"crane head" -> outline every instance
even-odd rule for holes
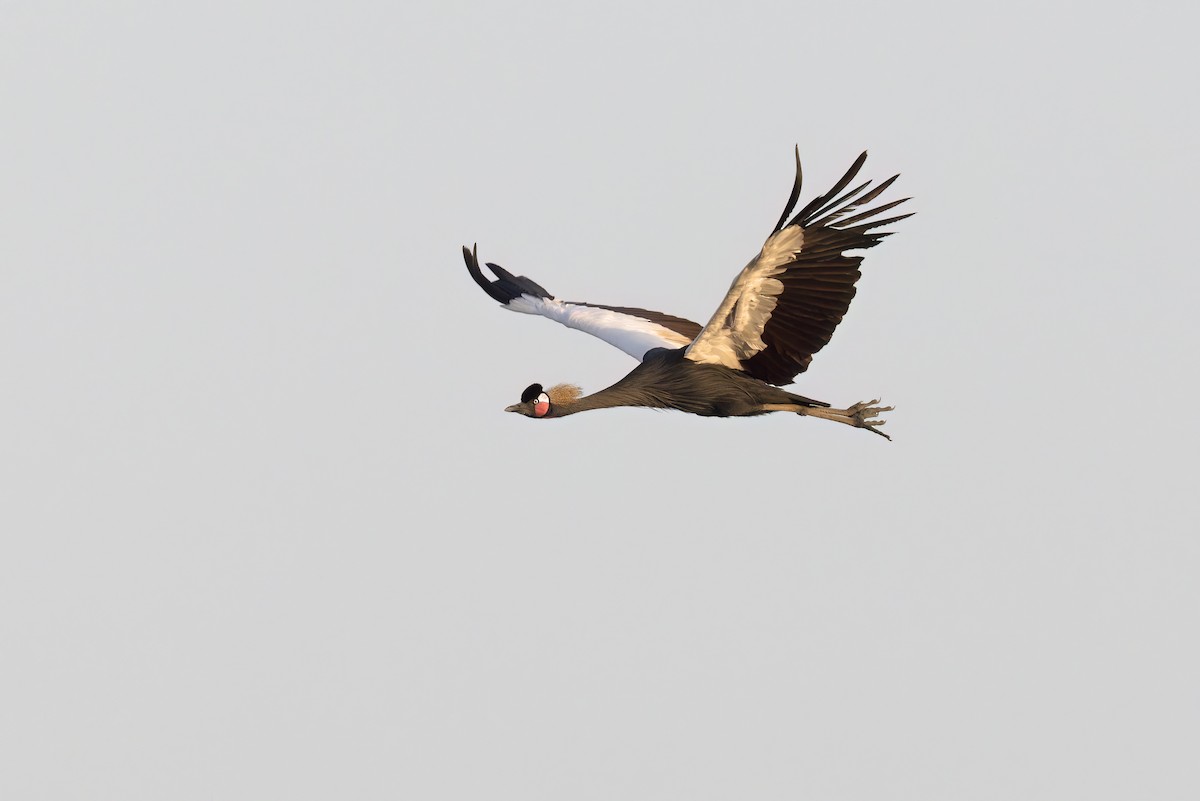
[[[507,407],[505,411],[518,413],[530,417],[544,417],[550,412],[551,402],[549,395],[543,389],[542,384],[534,383],[525,389],[521,396],[521,402]]]
[[[535,383],[526,388],[521,396],[521,402],[507,407],[504,411],[517,413],[530,417],[536,418],[560,416],[571,413],[570,405],[579,399],[583,393],[578,386],[567,384],[560,384],[544,390],[542,385]]]

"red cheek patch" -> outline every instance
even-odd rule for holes
[[[548,401],[538,401],[534,407],[534,412],[536,417],[544,417],[548,412],[550,405]]]

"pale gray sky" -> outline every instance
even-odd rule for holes
[[[1184,799],[1200,795],[1200,546],[1196,532],[1196,304],[1197,58],[1182,4],[741,3],[735,12],[680,3],[314,3],[96,4],[4,3],[0,40],[0,360],[5,378],[0,401],[0,797],[18,799],[934,799]],[[729,421],[623,409],[540,423],[501,412],[532,381],[605,387],[635,364],[603,343],[534,318],[505,313],[470,282],[459,256],[463,243],[564,298],[651,307],[703,321],[775,222],[790,187],[795,143],[805,162],[807,197],[828,187],[865,147],[869,177],[903,174],[896,188],[918,213],[868,256],[855,306],[795,391],[839,404],[880,396],[894,405],[887,441],[842,426],[791,416]]]

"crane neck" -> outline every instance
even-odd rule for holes
[[[619,383],[591,394],[553,405],[549,417],[561,417],[589,410],[627,406],[646,406],[659,405],[650,401],[640,393],[627,387],[622,387]]]

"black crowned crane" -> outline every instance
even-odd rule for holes
[[[878,399],[841,408],[779,389],[807,369],[813,355],[827,344],[854,297],[862,256],[846,256],[846,252],[873,247],[890,234],[874,230],[912,215],[877,219],[881,213],[906,201],[907,197],[860,211],[893,183],[897,175],[872,188],[869,180],[840,195],[856,176],[867,158],[865,151],[835,185],[788,219],[801,194],[802,176],[797,147],[795,183],[784,211],[758,255],[740,272],[706,326],[669,314],[637,308],[558,300],[535,282],[488,263],[497,280],[490,280],[482,273],[475,249],[462,248],[469,273],[488,295],[513,311],[538,314],[600,338],[639,360],[640,364],[614,385],[585,397],[575,385],[562,384],[546,389],[536,382],[523,391],[520,402],[505,409],[533,418],[556,418],[594,409],[627,406],[673,409],[699,415],[725,417],[787,412],[839,422],[884,435],[878,415],[893,408],[878,406]]]

